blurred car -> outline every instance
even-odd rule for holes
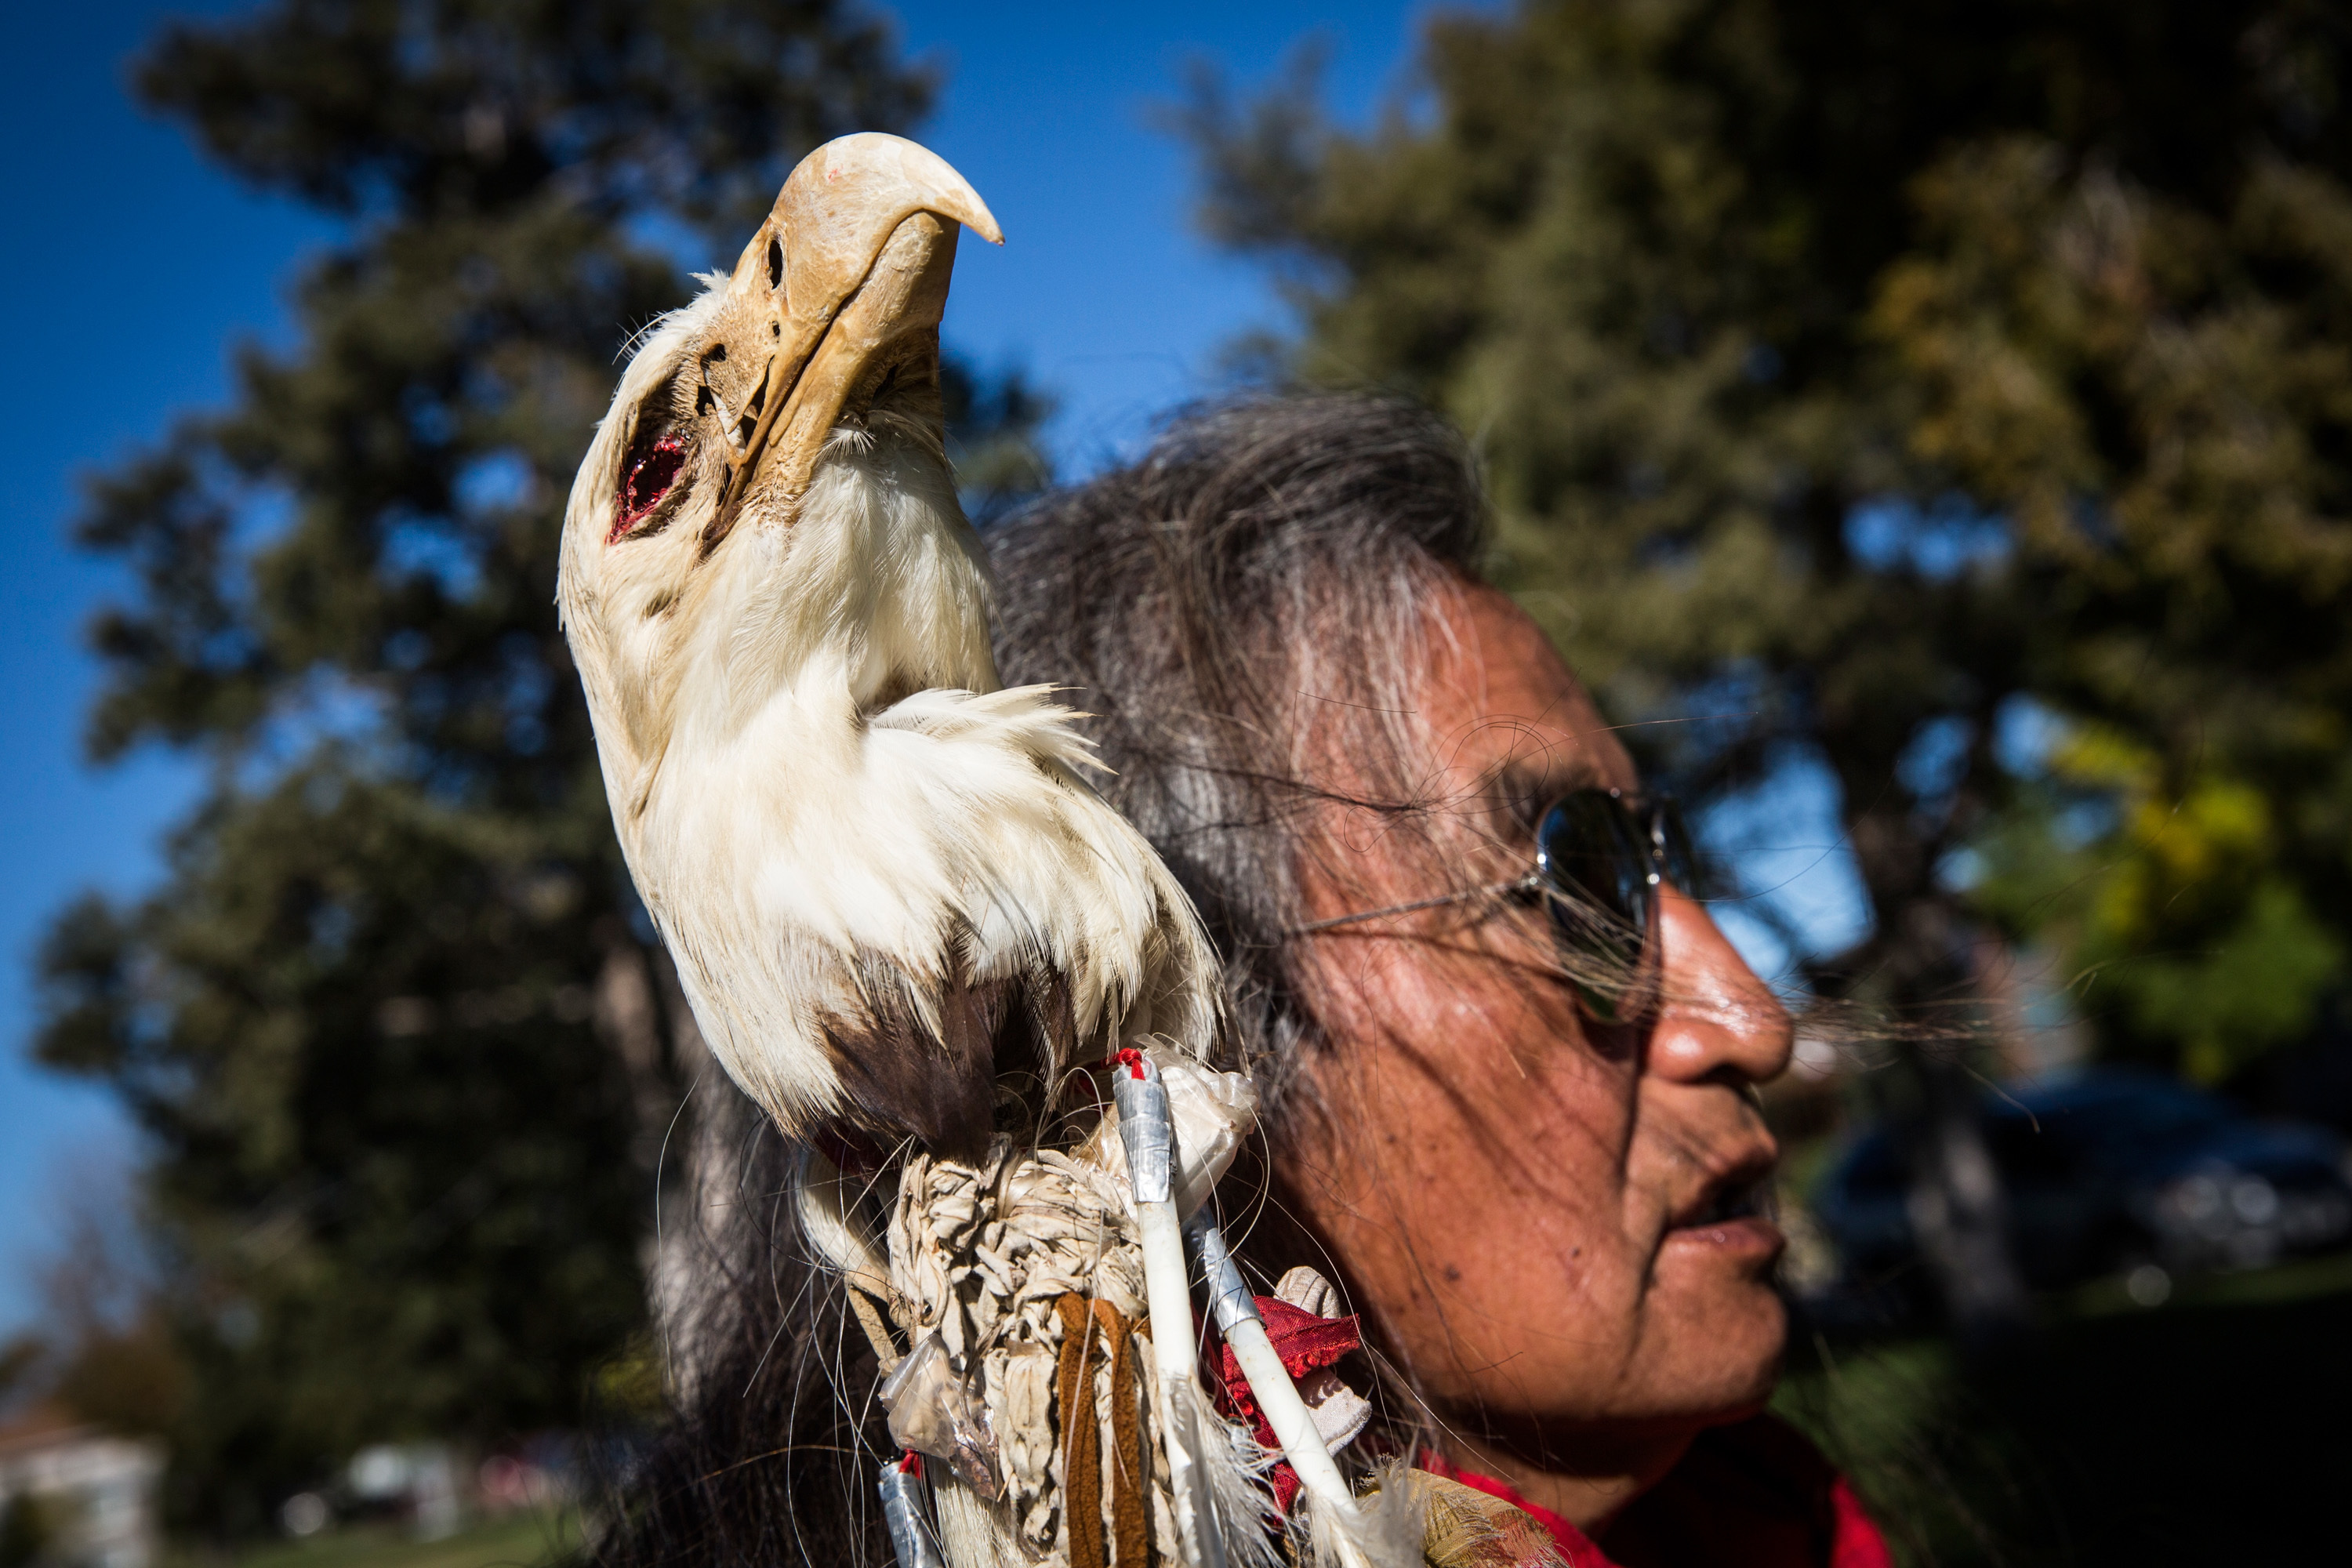
[[[2111,1068],[1985,1098],[1979,1113],[1988,1149],[2002,1178],[2018,1264],[2030,1285],[2053,1289],[2122,1271],[2135,1298],[2153,1305],[2185,1274],[2262,1267],[2288,1256],[2325,1250],[2352,1240],[2352,1168],[2343,1139],[2316,1125],[2251,1117],[2218,1098],[2158,1074]],[[1833,1162],[1811,1195],[1811,1210],[1838,1251],[1845,1288],[1867,1292],[1921,1288],[1907,1173],[1891,1137],[1882,1128],[1862,1136]]]

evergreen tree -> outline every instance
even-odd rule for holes
[[[1834,779],[1872,923],[1852,952],[1806,955],[1813,987],[1923,1011],[1969,993],[1974,934],[1990,928],[2067,946],[2104,1046],[2214,1077],[2314,1026],[2352,936],[2352,770],[2344,743],[2352,679],[2343,594],[2352,562],[2352,142],[2347,27],[2339,9],[2296,1],[1864,5],[1843,0],[1529,0],[1504,16],[1441,16],[1421,55],[1426,109],[1349,135],[1321,117],[1309,68],[1257,103],[1237,106],[1206,80],[1187,118],[1204,163],[1210,232],[1277,267],[1305,321],[1280,368],[1307,381],[1396,384],[1448,408],[1478,440],[1503,516],[1500,570],[1622,721],[1739,715],[1633,731],[1649,761],[1705,801],[1734,796],[1794,757],[1818,758]],[[1930,1255],[1962,1324],[1996,1330],[2021,1310],[1964,1071],[1932,1050],[1877,1082],[1908,1129]]]
[[[138,64],[137,90],[236,176],[339,215],[349,237],[306,269],[293,297],[300,342],[285,353],[241,350],[235,406],[184,420],[163,444],[94,481],[79,537],[134,568],[138,592],[94,626],[109,677],[89,731],[100,758],[158,742],[205,760],[210,789],[173,838],[164,886],[129,908],[87,900],[58,919],[46,946],[43,1059],[115,1087],[151,1137],[150,1188],[187,1379],[172,1429],[176,1514],[225,1532],[255,1528],[275,1500],[365,1442],[423,1436],[480,1443],[575,1419],[583,1392],[645,1323],[656,1166],[700,1048],[616,856],[584,709],[551,603],[560,511],[629,334],[689,295],[676,253],[701,247],[726,264],[803,152],[848,130],[908,128],[933,90],[876,23],[831,0],[280,0],[230,21],[167,25]],[[950,391],[989,494],[1036,484],[1034,393],[956,372]]]

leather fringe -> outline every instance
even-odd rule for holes
[[[1109,1346],[1111,1360],[1111,1421],[1114,1452],[1112,1512],[1115,1561],[1118,1568],[1150,1568],[1150,1524],[1144,1497],[1145,1479],[1136,1378],[1137,1354],[1128,1321],[1107,1301],[1098,1299],[1093,1303],[1095,1316]]]
[[[1094,1411],[1092,1366],[1099,1355],[1095,1340],[1095,1321],[1084,1299],[1073,1291],[1057,1298],[1054,1306],[1064,1328],[1056,1381],[1056,1405],[1062,1429],[1065,1519],[1069,1568],[1107,1568],[1100,1505],[1099,1432]]]

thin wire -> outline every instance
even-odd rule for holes
[[[1343,915],[1289,929],[1280,934],[1286,938],[1304,935],[1380,918],[1408,913],[1504,894],[1536,890],[1544,884],[1541,873],[1534,873],[1514,881],[1492,884],[1390,907]]]
[[[654,1214],[656,1231],[656,1267],[658,1273],[666,1238],[661,1203],[662,1174],[670,1141],[701,1081],[705,1069],[698,1069],[665,1131],[656,1159],[654,1193]],[[665,1373],[675,1386],[677,1373],[670,1314],[665,1303],[660,1327]]]
[[[1493,896],[1548,889],[1553,897],[1575,902],[1564,889],[1551,885],[1540,868],[1516,881],[1490,884],[1402,904],[1334,917],[1286,930],[1280,934],[1286,940],[1372,920],[1414,912]],[[1661,879],[1656,862],[1662,858],[1661,826],[1673,804],[1672,795],[1653,796],[1612,788],[1604,793],[1622,806],[1650,805],[1652,820],[1643,837],[1650,842],[1653,863],[1648,879],[1654,888]]]

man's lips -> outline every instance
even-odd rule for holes
[[[1720,1256],[1770,1260],[1785,1247],[1785,1237],[1765,1212],[1772,1165],[1771,1154],[1761,1151],[1707,1185],[1698,1196],[1671,1215],[1662,1246],[1695,1247]]]
[[[1777,1226],[1762,1215],[1748,1215],[1705,1224],[1672,1227],[1665,1235],[1661,1250],[1685,1252],[1696,1248],[1706,1254],[1769,1266],[1785,1247],[1785,1237]]]

